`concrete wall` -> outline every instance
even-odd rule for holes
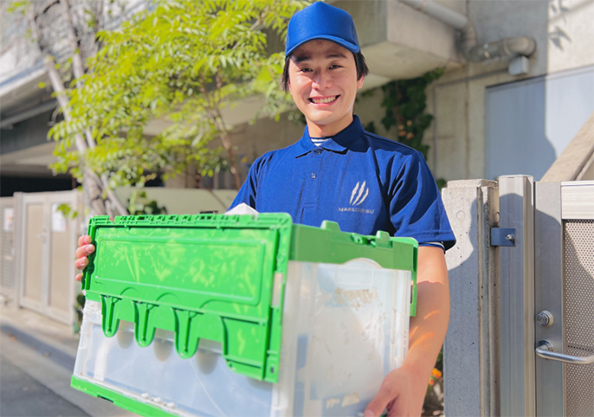
[[[496,348],[498,341],[498,317],[496,309],[498,296],[497,267],[496,249],[489,244],[490,227],[496,226],[499,207],[497,182],[482,180],[450,181],[442,192],[445,207],[456,238],[456,245],[445,254],[449,272],[451,301],[450,323],[444,346],[444,364],[445,414],[452,416],[494,416],[501,415],[498,411],[498,360]]]
[[[485,177],[485,121],[487,117],[485,106],[485,93],[487,87],[524,80],[540,76],[594,65],[594,24],[594,2],[589,0],[515,1],[471,1],[467,3],[468,16],[476,25],[479,43],[495,41],[510,36],[530,36],[537,42],[537,50],[530,60],[530,69],[528,75],[512,76],[507,71],[508,61],[498,61],[467,64],[463,69],[449,71],[439,80],[428,88],[428,110],[436,116],[434,126],[426,133],[425,140],[432,147],[429,162],[436,176],[450,180]]]

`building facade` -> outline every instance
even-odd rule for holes
[[[378,134],[397,140],[397,128],[385,130],[380,122],[383,114],[381,86],[393,80],[412,79],[438,68],[444,68],[444,75],[427,87],[427,112],[435,116],[423,139],[429,147],[428,162],[436,178],[451,180],[474,178],[492,179],[504,174],[530,174],[538,181],[594,110],[594,2],[590,0],[478,1],[359,0],[331,2],[353,14],[361,44],[371,72],[364,84],[365,94],[360,94],[355,109],[365,126],[372,121]],[[47,76],[35,53],[23,53],[23,36],[13,36],[20,28],[4,29],[0,59],[1,147],[2,195],[10,195],[14,191],[56,190],[73,188],[73,180],[67,176],[54,177],[46,166],[51,162],[53,143],[47,141],[47,131],[56,118],[56,104],[48,87],[40,89],[37,84],[47,81]],[[266,118],[249,125],[257,107],[255,99],[229,111],[229,120],[241,163],[240,170],[244,177],[254,159],[266,151],[291,144],[301,136],[303,125],[285,114],[278,122]],[[231,178],[223,173],[207,184],[215,188],[231,188]],[[185,187],[194,184],[182,176],[167,184],[172,187]],[[11,19],[3,9],[3,23]]]

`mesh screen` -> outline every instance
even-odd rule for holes
[[[594,220],[573,220],[564,222],[564,279],[565,303],[564,308],[565,352],[570,355],[587,356],[594,355]],[[566,364],[565,369],[566,391],[566,415],[571,416],[594,416],[594,364],[588,365],[576,365]]]

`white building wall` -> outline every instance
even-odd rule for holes
[[[594,0],[551,0],[549,5],[548,26],[548,51],[547,68],[549,73],[553,73],[586,66],[594,64]]]
[[[451,180],[474,178],[485,178],[486,121],[485,94],[487,87],[509,83],[594,65],[594,1],[590,0],[513,1],[468,1],[468,15],[476,25],[479,43],[496,41],[505,37],[516,36],[527,36],[536,40],[537,51],[530,59],[530,69],[528,75],[512,76],[507,71],[508,61],[496,61],[466,64],[463,69],[446,72],[443,77],[428,88],[428,110],[436,116],[434,127],[426,132],[425,140],[432,148],[428,161],[436,177]],[[566,130],[575,130],[573,125]]]

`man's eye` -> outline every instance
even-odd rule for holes
[[[341,68],[341,65],[335,64],[333,65],[331,65],[330,68],[331,69]]]

